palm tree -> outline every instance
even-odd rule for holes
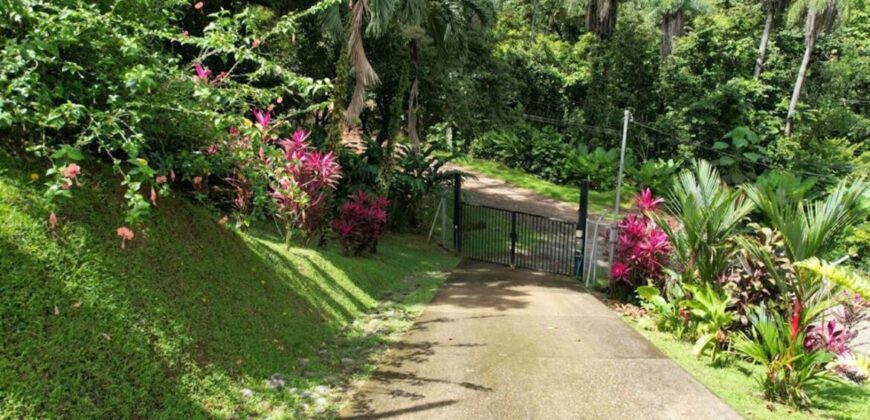
[[[431,0],[418,0],[419,4],[413,7],[413,12],[400,15],[403,24],[421,29],[417,31],[408,31],[416,35],[411,35],[408,42],[409,60],[412,70],[412,81],[409,89],[407,111],[407,124],[406,131],[414,151],[419,152],[421,148],[419,136],[417,130],[417,111],[419,95],[419,60],[421,43],[418,35],[427,34],[432,37],[438,47],[446,54],[465,51],[461,44],[466,33],[471,26],[478,25],[489,25],[495,18],[495,3],[491,0],[449,0],[445,1]],[[451,47],[460,47],[451,51]]]
[[[785,256],[792,265],[824,256],[833,250],[837,243],[836,239],[849,227],[863,220],[870,210],[864,201],[863,196],[870,193],[870,183],[858,180],[845,179],[823,200],[819,200],[809,203],[785,195],[782,191],[751,185],[744,187],[747,196],[768,218],[771,226],[782,234]],[[746,238],[740,238],[740,244],[761,261],[774,279],[783,287],[787,282],[786,276],[767,249]],[[819,277],[798,272],[798,280],[794,291],[801,302],[816,286],[812,280]]]
[[[805,51],[801,63],[790,102],[786,119],[785,132],[786,136],[791,136],[793,129],[793,123],[797,105],[803,86],[817,36],[823,30],[829,30],[840,20],[847,15],[850,0],[797,0],[791,7],[789,13],[789,20],[793,23],[803,18],[805,25]]]
[[[707,10],[710,6],[710,0],[646,0],[647,6],[651,8],[654,14],[661,20],[662,36],[660,51],[661,60],[663,61],[671,54],[675,38],[684,34],[685,32],[686,15],[693,12],[701,12]]]
[[[754,208],[753,203],[747,200],[744,194],[729,188],[723,183],[716,169],[708,161],[700,160],[695,163],[693,171],[684,171],[674,181],[666,206],[667,216],[653,216],[658,226],[664,230],[670,239],[674,250],[674,258],[689,280],[696,275],[702,282],[711,283],[717,281],[719,276],[727,267],[734,252],[734,247],[730,239],[740,223]],[[677,225],[670,223],[675,219],[679,221]]]
[[[772,27],[776,16],[786,8],[789,0],[762,0],[762,6],[766,13],[765,23],[760,42],[758,55],[754,72],[754,79],[758,80],[763,70],[764,61]]]
[[[493,0],[356,0],[351,5],[347,47],[351,66],[355,76],[355,84],[353,95],[344,112],[344,121],[352,125],[364,107],[367,89],[379,83],[379,79],[366,55],[363,40],[363,28],[365,25],[365,33],[372,36],[383,36],[393,23],[408,27],[418,27],[435,40],[437,44],[444,46],[460,40],[468,26],[480,23],[486,24],[493,20],[495,13],[495,5]],[[419,92],[419,36],[411,35],[408,41],[409,61],[412,68],[413,79],[409,92],[407,112],[407,129],[409,138],[415,150],[420,150],[420,143],[417,131],[417,107]],[[413,34],[422,31],[408,31]]]

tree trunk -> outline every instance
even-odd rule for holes
[[[786,119],[785,132],[785,136],[791,136],[793,129],[793,121],[796,109],[811,58],[817,33],[816,26],[817,15],[812,9],[807,13],[806,28],[806,47],[798,74],[793,93],[791,99]]]
[[[417,131],[417,117],[416,113],[417,109],[418,87],[418,72],[419,66],[417,41],[412,39],[409,43],[409,56],[414,74],[412,84],[409,91],[407,110],[407,134],[412,146],[413,150],[417,152],[421,151],[421,143]]]
[[[759,47],[758,55],[754,72],[754,79],[758,81],[763,70],[764,60],[774,19],[774,7],[768,7],[766,20]]]
[[[682,10],[677,10],[677,11],[664,14],[662,21],[662,38],[660,50],[661,61],[663,62],[672,52],[673,44],[675,38],[684,34],[684,29],[685,25],[684,14]]]
[[[589,0],[587,3],[585,21],[587,31],[594,33],[601,39],[605,39],[610,36],[615,28],[617,16],[617,0]]]

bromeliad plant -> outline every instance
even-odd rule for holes
[[[764,368],[764,373],[757,378],[767,399],[787,403],[803,408],[808,407],[811,401],[806,389],[813,383],[832,378],[825,366],[833,359],[833,354],[824,349],[812,349],[805,346],[806,335],[803,327],[807,318],[819,312],[818,310],[807,311],[797,300],[791,304],[791,315],[788,322],[776,311],[770,311],[763,306],[757,307],[749,316],[752,327],[749,333],[739,332],[733,343],[734,350],[739,354],[759,364]]]

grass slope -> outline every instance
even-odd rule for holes
[[[456,162],[457,164],[470,170],[491,177],[502,180],[512,185],[531,190],[546,197],[576,204],[579,200],[579,187],[555,184],[518,169],[511,168],[497,162],[467,157]],[[604,212],[612,212],[615,198],[615,191],[589,191],[589,213],[594,214],[600,214]],[[630,210],[632,206],[631,194],[625,192],[621,200],[621,209],[625,211]]]
[[[708,359],[692,356],[692,344],[677,340],[668,334],[642,329],[632,319],[625,320],[634,327],[668,356],[680,365],[743,416],[749,419],[769,420],[786,418],[793,419],[870,419],[870,385],[861,386],[831,382],[824,382],[809,391],[815,407],[812,411],[799,411],[787,406],[765,401],[761,395],[761,388],[754,377],[762,373],[761,367],[742,361],[736,361],[727,366],[719,367],[711,365]]]
[[[443,272],[457,262],[414,236],[388,236],[380,243],[380,254],[363,258],[347,258],[337,250],[287,249],[276,236],[240,234],[219,226],[210,212],[178,198],[164,198],[144,227],[137,227],[135,240],[122,250],[114,229],[123,221],[121,191],[97,181],[90,166],[83,171],[86,187],[76,190],[76,198],[63,205],[57,230],[47,229],[48,210],[42,204],[39,188],[26,177],[29,172],[44,172],[0,153],[0,352],[0,418],[21,417],[127,418],[132,417],[185,418],[252,416],[298,417],[327,412],[343,381],[368,369],[385,343],[418,314],[443,279]],[[287,387],[272,391],[263,382],[277,372],[287,377]],[[254,390],[254,397],[243,398],[242,388]]]

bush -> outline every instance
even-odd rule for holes
[[[390,202],[384,197],[369,197],[364,191],[360,190],[350,197],[350,201],[342,205],[339,217],[334,220],[333,227],[338,236],[345,251],[348,255],[359,255],[366,251],[377,252],[377,241],[384,232],[387,222],[387,208]]]
[[[607,190],[614,189],[616,185],[620,157],[618,148],[608,149],[598,147],[591,151],[588,148],[585,144],[581,144],[570,151],[565,161],[565,179],[572,182],[578,182],[584,179],[589,179],[591,188],[598,190],[602,189]]]
[[[619,225],[619,240],[616,250],[616,258],[611,268],[612,288],[628,288],[631,292],[636,288],[649,282],[661,285],[663,276],[663,270],[668,263],[671,245],[664,231],[658,227],[649,216],[663,200],[653,197],[650,190],[646,189],[639,194],[638,203],[639,214],[628,214]]]

